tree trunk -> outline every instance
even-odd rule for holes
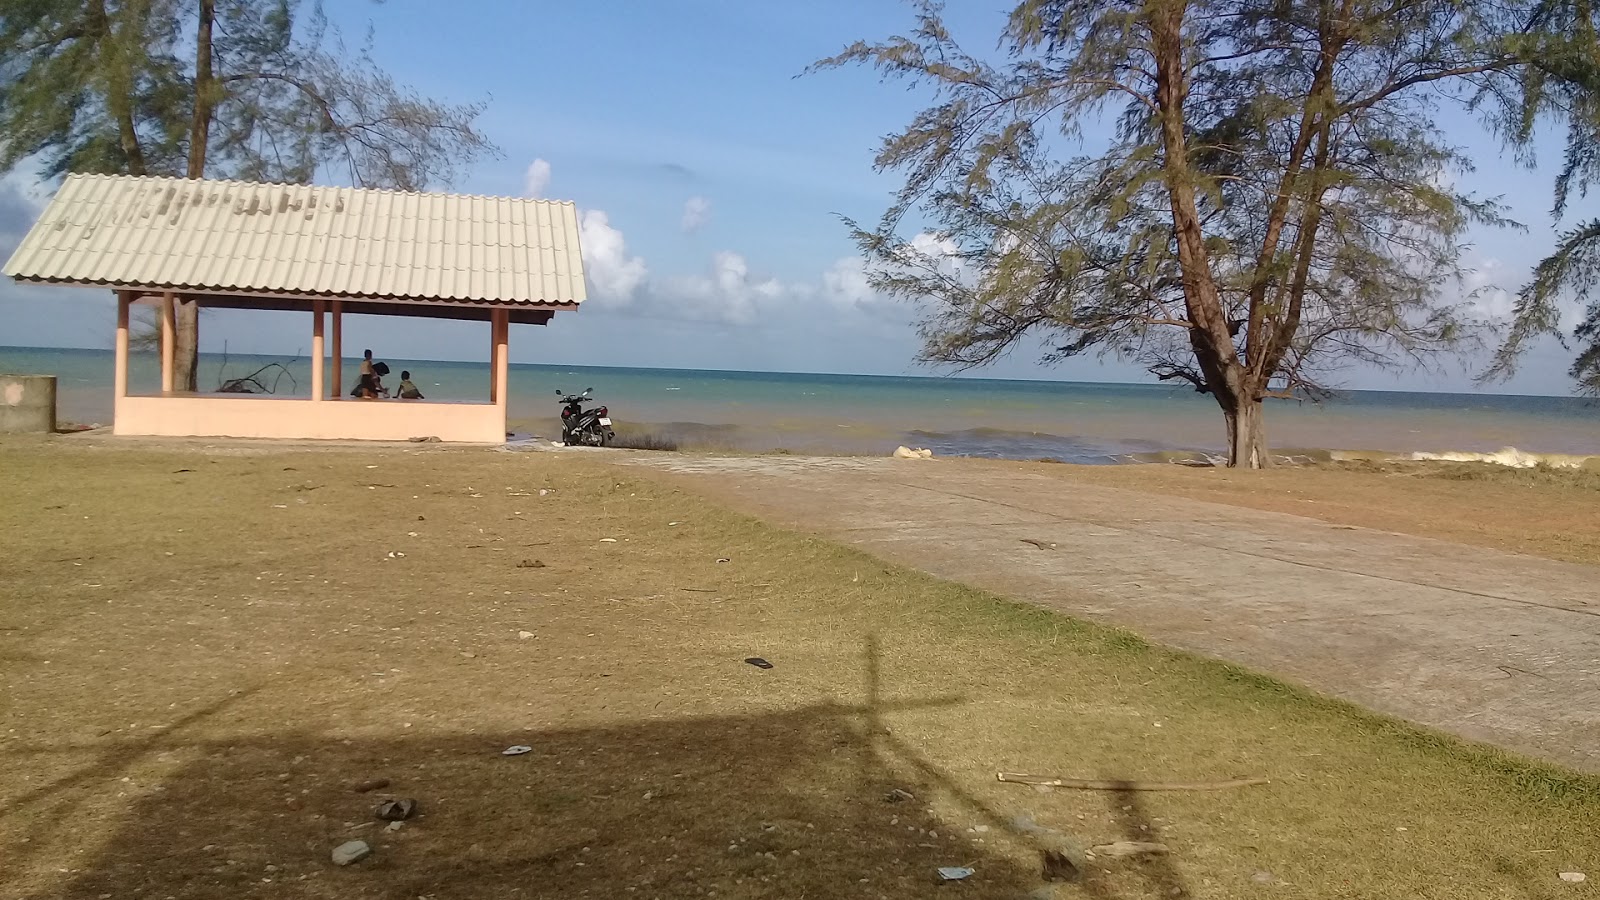
[[[1262,400],[1241,398],[1232,407],[1224,406],[1229,442],[1228,467],[1233,468],[1263,469],[1271,467],[1272,461],[1266,442]]]
[[[204,178],[217,84],[213,71],[213,46],[212,35],[215,16],[215,0],[198,0],[194,89],[194,110],[191,128],[187,176],[195,179]],[[175,373],[175,390],[192,392],[198,390],[198,307],[192,299],[179,302],[176,310]]]
[[[193,301],[180,298],[175,307],[174,376],[174,390],[181,392],[194,392],[198,390],[198,307]]]

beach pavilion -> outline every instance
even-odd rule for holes
[[[586,296],[575,206],[570,202],[313,186],[129,176],[70,175],[5,266],[3,273],[25,283],[101,287],[115,291],[117,312],[113,431],[119,435],[395,440],[429,436],[452,442],[503,442],[506,436],[509,330],[512,323],[544,325],[559,311],[576,310]],[[342,335],[344,314],[480,321],[488,324],[491,376],[488,397],[479,402],[359,400],[346,396]],[[184,300],[205,308],[272,310],[308,315],[311,335],[310,397],[174,391],[174,308]],[[160,393],[130,394],[128,376],[130,306],[149,304],[160,310],[162,387]]]

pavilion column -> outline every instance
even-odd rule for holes
[[[496,309],[491,312],[491,329],[493,337],[491,399],[497,405],[503,408],[508,407],[509,329],[509,311],[502,309]]]
[[[313,304],[313,320],[311,400],[322,401],[326,399],[324,376],[325,360],[324,335],[324,317],[325,301],[315,300]]]
[[[175,314],[175,299],[171,291],[162,295],[159,310],[160,332],[161,376],[161,387],[163,394],[169,394],[174,391],[175,379],[175,349],[176,337]]]
[[[329,380],[331,384],[330,397],[335,400],[343,396],[342,365],[343,352],[342,347],[342,300],[334,298],[331,302],[331,360]]]
[[[128,393],[128,372],[130,305],[130,292],[118,291],[116,295],[117,301],[117,322],[115,342],[114,401],[124,399]]]

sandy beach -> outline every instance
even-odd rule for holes
[[[0,896],[570,897],[579,895],[920,897],[937,888],[938,866],[971,866],[963,896],[1012,898],[1043,890],[1041,852],[1068,850],[1085,866],[1078,891],[1106,897],[1554,896],[1557,871],[1595,869],[1600,786],[1592,776],[1430,731],[1118,629],[921,573],[875,548],[751,518],[731,491],[661,467],[764,458],[621,455],[415,448],[303,448],[220,442],[148,442],[63,438],[0,440],[0,531],[6,542],[0,659],[10,694],[0,717]],[[1472,482],[1361,472],[1312,473],[1297,496],[1286,482],[1204,480],[1200,474],[1134,466],[1109,487],[1098,470],[932,460],[958,476],[1061,479],[1142,502],[1193,493],[1244,508],[1345,496],[1376,483],[1418,522],[1460,523],[1502,492],[1522,499],[1522,513],[1481,520],[1478,544],[1535,553],[1560,526],[1519,536],[1536,516],[1570,515],[1576,540],[1541,553],[1553,560],[1583,559],[1596,546],[1592,485],[1578,480]],[[1263,775],[1271,784],[1213,792],[1041,791],[994,781],[998,770],[1083,778],[1199,782]],[[415,798],[419,814],[393,831],[371,815],[383,798]],[[374,856],[351,870],[332,866],[329,851],[351,838],[369,842]],[[1092,850],[1121,841],[1161,843],[1164,853],[1123,858]],[[922,480],[934,469],[900,469],[894,478]]]

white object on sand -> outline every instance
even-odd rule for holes
[[[909,459],[925,459],[932,458],[933,454],[932,449],[918,448],[911,448],[904,446],[900,446],[892,454],[894,458]]]

